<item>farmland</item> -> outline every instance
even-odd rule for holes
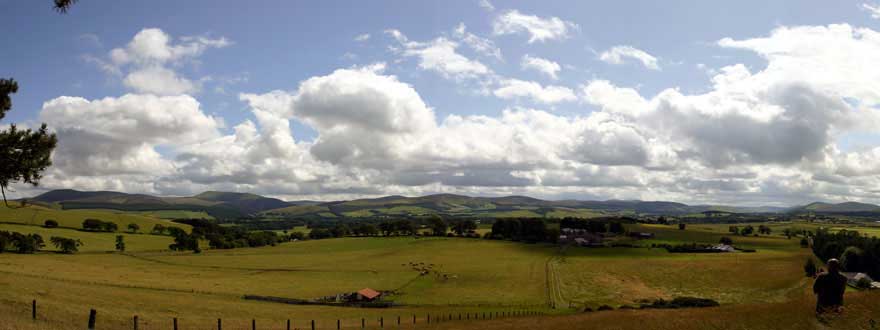
[[[810,251],[800,248],[797,241],[777,234],[759,237],[733,237],[738,246],[759,250],[755,253],[703,254],[672,254],[649,245],[673,242],[714,242],[727,235],[725,225],[691,225],[686,231],[663,225],[628,225],[629,230],[655,233],[655,239],[637,241],[639,248],[560,248],[555,245],[466,238],[429,237],[347,238],[291,242],[272,247],[208,250],[200,254],[161,251],[170,241],[170,237],[126,233],[127,253],[94,253],[112,251],[114,234],[7,224],[0,229],[79,238],[86,243],[81,254],[67,255],[44,253],[33,255],[3,254],[0,258],[1,285],[7,288],[0,293],[0,314],[14,313],[32,299],[38,299],[46,314],[42,316],[61,328],[76,328],[89,307],[99,310],[103,324],[125,324],[132,315],[138,314],[146,329],[177,316],[202,329],[221,316],[230,327],[247,324],[252,317],[264,323],[281,324],[287,319],[317,319],[320,327],[335,327],[336,318],[351,326],[359,325],[360,318],[393,320],[400,315],[423,319],[428,314],[495,311],[527,309],[552,314],[566,314],[584,307],[635,305],[640,300],[685,296],[716,299],[727,309],[746,309],[757,304],[779,304],[803,296],[809,283],[800,268]],[[308,299],[358,290],[365,287],[394,292],[386,298],[399,306],[387,309],[370,309],[321,306],[300,306],[242,300],[244,294]],[[419,276],[410,263],[432,264],[439,275]],[[638,311],[653,316],[657,311]]]

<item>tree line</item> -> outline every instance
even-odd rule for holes
[[[42,236],[38,234],[23,234],[18,232],[0,231],[0,253],[8,251],[23,254],[32,254],[39,251],[45,247],[45,242]],[[68,254],[75,253],[83,244],[80,240],[56,236],[52,236],[49,242],[63,253]]]
[[[841,230],[837,232],[833,232],[823,228],[816,231],[812,238],[813,243],[812,250],[817,257],[824,262],[832,258],[837,258],[840,260],[842,269],[848,272],[861,272],[866,273],[871,277],[876,279],[880,277],[880,239],[873,237],[862,235],[857,231],[847,230]]]

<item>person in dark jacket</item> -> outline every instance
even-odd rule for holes
[[[828,271],[817,276],[813,286],[813,290],[817,297],[816,313],[820,314],[831,311],[837,311],[843,304],[843,296],[846,288],[847,278],[839,273],[840,264],[837,259],[831,259],[827,261]]]

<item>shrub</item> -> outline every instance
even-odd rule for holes
[[[805,275],[808,277],[813,277],[816,275],[817,271],[817,267],[812,257],[808,257],[804,266]]]
[[[613,310],[614,308],[608,305],[601,305],[595,310],[600,311],[604,311]]]
[[[686,228],[686,224],[682,223],[679,223],[678,225],[678,229],[681,230],[685,230]]]
[[[856,286],[857,288],[866,289],[870,288],[872,284],[871,280],[868,279],[863,277],[857,281]]]
[[[721,237],[720,241],[718,241],[722,244],[731,245],[733,245],[733,240],[729,237],[723,236],[725,237]]]
[[[51,219],[47,219],[46,221],[45,219],[44,226],[46,228],[57,228],[59,225],[60,224],[56,221]]]

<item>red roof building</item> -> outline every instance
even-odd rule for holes
[[[381,296],[381,293],[375,290],[369,288],[365,288],[358,291],[357,292],[358,298],[361,300],[371,301],[376,299]]]

